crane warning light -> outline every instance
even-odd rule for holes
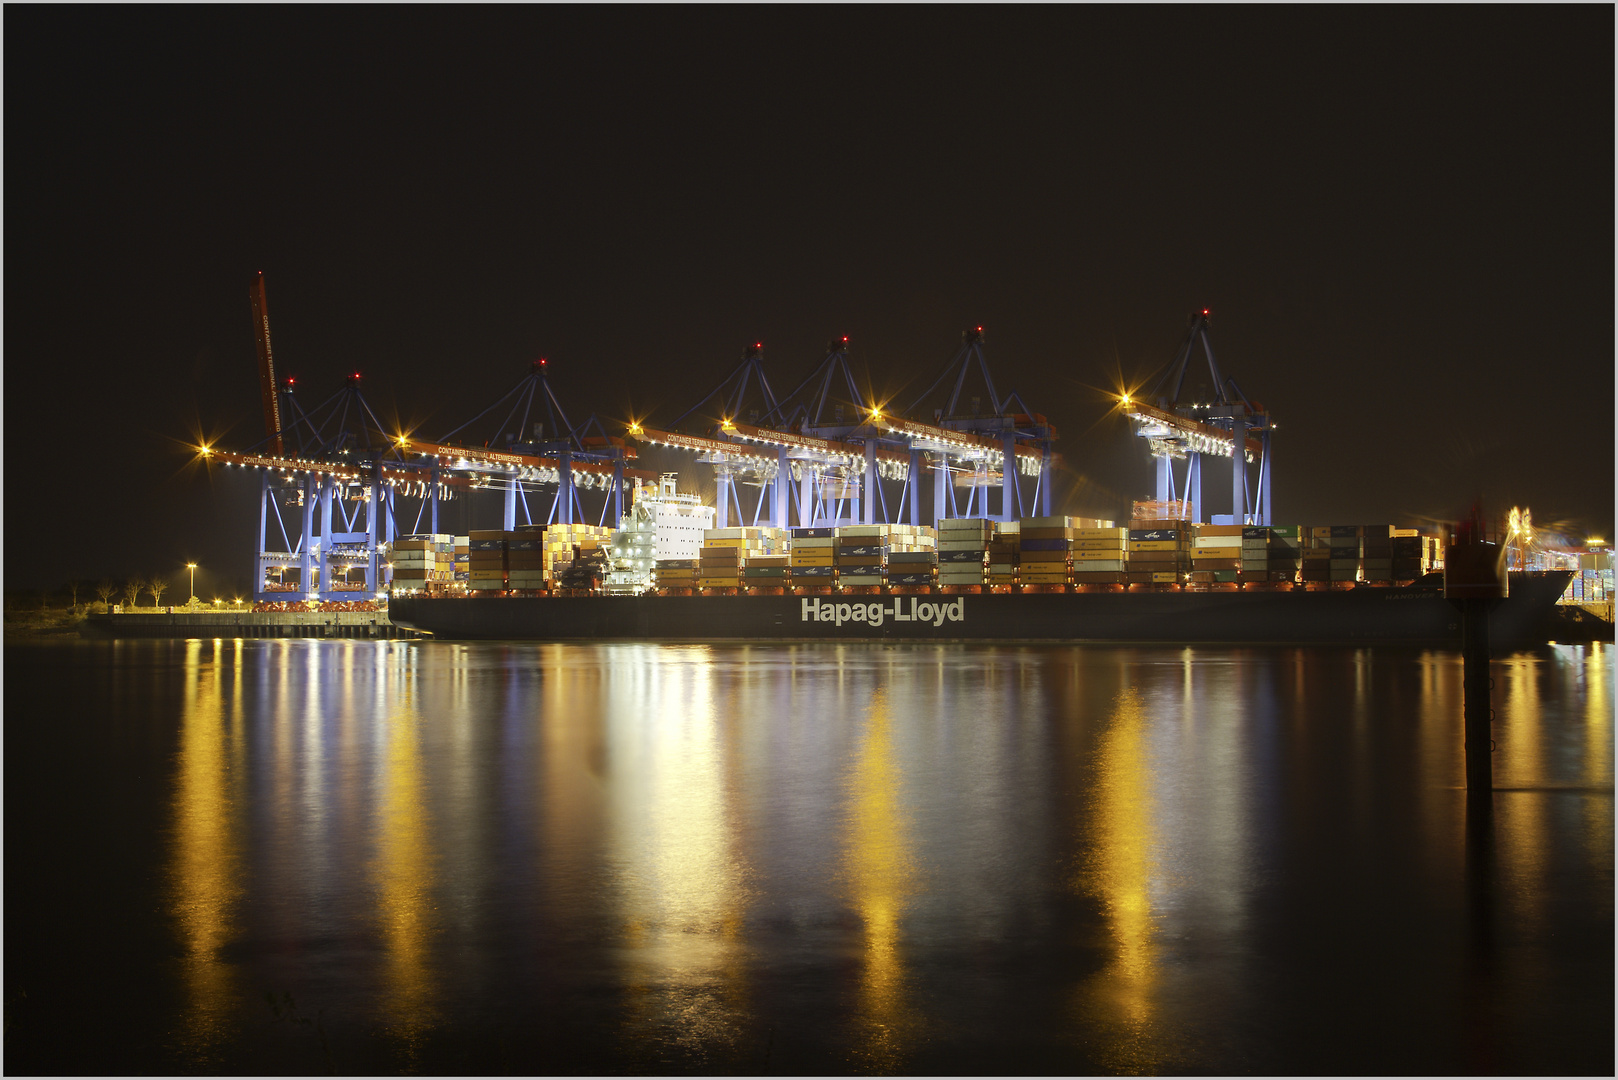
[[[1203,309],[1202,314],[1205,316],[1209,315],[1210,313],[1209,309]]]

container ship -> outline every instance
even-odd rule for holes
[[[932,527],[888,523],[801,528],[711,528],[711,513],[666,483],[638,499],[617,530],[583,524],[402,539],[395,567],[417,547],[453,554],[453,570],[427,578],[396,577],[388,615],[395,625],[448,639],[692,641],[813,640],[1142,642],[1163,643],[1383,643],[1460,645],[1461,612],[1444,597],[1442,539],[1384,525],[1278,526],[1208,525],[1173,519],[1136,519],[1128,525],[1064,516],[1001,521],[981,518],[947,519]],[[1571,578],[1567,570],[1510,573],[1509,594],[1491,614],[1491,638],[1497,642],[1533,640]]]

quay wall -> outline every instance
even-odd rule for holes
[[[172,613],[118,613],[89,615],[81,631],[84,636],[113,637],[202,638],[339,638],[362,639],[411,638],[422,636],[415,631],[393,625],[384,612],[193,612],[177,611]]]

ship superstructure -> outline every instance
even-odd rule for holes
[[[638,595],[652,589],[657,561],[696,559],[700,553],[705,532],[713,527],[716,511],[714,507],[702,504],[698,495],[677,491],[677,473],[663,473],[656,488],[636,483],[631,510],[621,518],[619,529],[611,536],[609,551],[609,571],[602,591],[611,596]]]

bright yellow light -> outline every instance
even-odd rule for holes
[[[198,447],[199,452],[201,455],[206,457],[211,455],[211,447],[205,444]]]
[[[1587,538],[1586,547],[1595,547],[1605,545],[1605,540],[1598,537]]]
[[[1120,400],[1122,405],[1127,406],[1131,404],[1131,398],[1130,394],[1126,393],[1122,395]]]
[[[874,421],[880,421],[882,418],[882,413],[880,407],[876,407],[871,410],[871,419]]]
[[[408,439],[404,436],[399,436],[396,440],[397,446],[403,447],[408,444]]]
[[[186,567],[191,570],[193,570],[198,566],[193,562],[187,562]]]

